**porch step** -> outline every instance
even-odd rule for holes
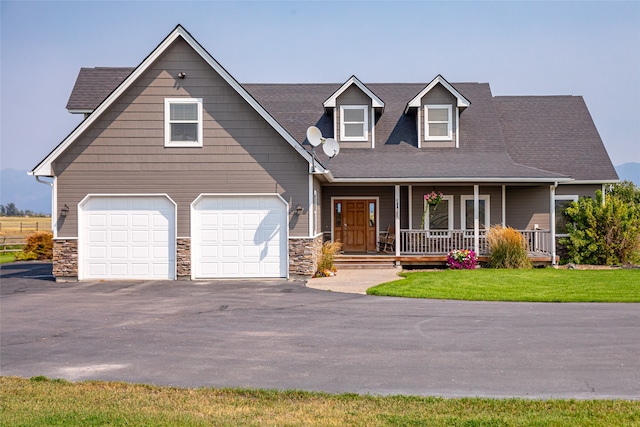
[[[384,269],[395,268],[395,257],[386,255],[374,255],[376,254],[366,255],[339,254],[334,256],[334,265],[339,269]]]

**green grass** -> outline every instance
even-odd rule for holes
[[[15,253],[1,253],[0,256],[0,264],[8,263],[16,261],[15,260]]]
[[[402,297],[486,301],[558,302],[640,302],[640,269],[590,270],[568,270],[547,268],[543,269],[514,270],[502,269],[452,270],[406,273],[402,273],[405,279],[379,285],[368,289],[367,294]]]
[[[626,426],[640,426],[640,401],[610,400],[542,400],[467,398],[448,399],[429,397],[391,396],[387,397],[349,394],[336,395],[295,391],[202,388],[193,389],[101,382],[73,383],[41,377],[26,379],[11,377],[0,377],[0,425],[23,426],[63,425],[158,426],[345,426]]]

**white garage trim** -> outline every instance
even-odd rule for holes
[[[159,279],[176,280],[176,203],[166,194],[88,194],[78,205],[78,280],[95,279],[118,280],[155,280]]]
[[[199,195],[191,204],[191,276],[193,280],[217,278],[288,278],[289,252],[288,248],[289,228],[289,205],[278,193],[208,193]]]

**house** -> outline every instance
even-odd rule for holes
[[[470,248],[486,253],[485,230],[492,224],[506,224],[522,231],[529,241],[531,252],[556,263],[556,237],[563,232],[560,208],[581,196],[591,196],[618,178],[581,96],[493,96],[487,83],[450,83],[440,75],[423,84],[364,84],[355,75],[338,84],[239,84],[180,24],[135,68],[82,68],[66,108],[72,113],[85,114],[85,119],[30,172],[38,179],[53,179],[54,276],[60,280],[288,277],[313,274],[322,240],[341,240],[345,253],[377,254],[381,233],[388,232],[393,241],[387,255],[398,264],[442,256],[452,249]],[[331,158],[308,142],[307,130],[312,126],[339,144],[339,154]],[[430,192],[442,193],[441,203],[432,206],[424,201]]]

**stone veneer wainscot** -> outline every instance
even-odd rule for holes
[[[58,282],[77,281],[78,277],[78,239],[53,239],[53,274]]]
[[[309,238],[289,238],[289,272],[290,276],[312,276],[316,271],[319,258],[321,254],[323,239],[323,235],[319,234],[318,236]]]

